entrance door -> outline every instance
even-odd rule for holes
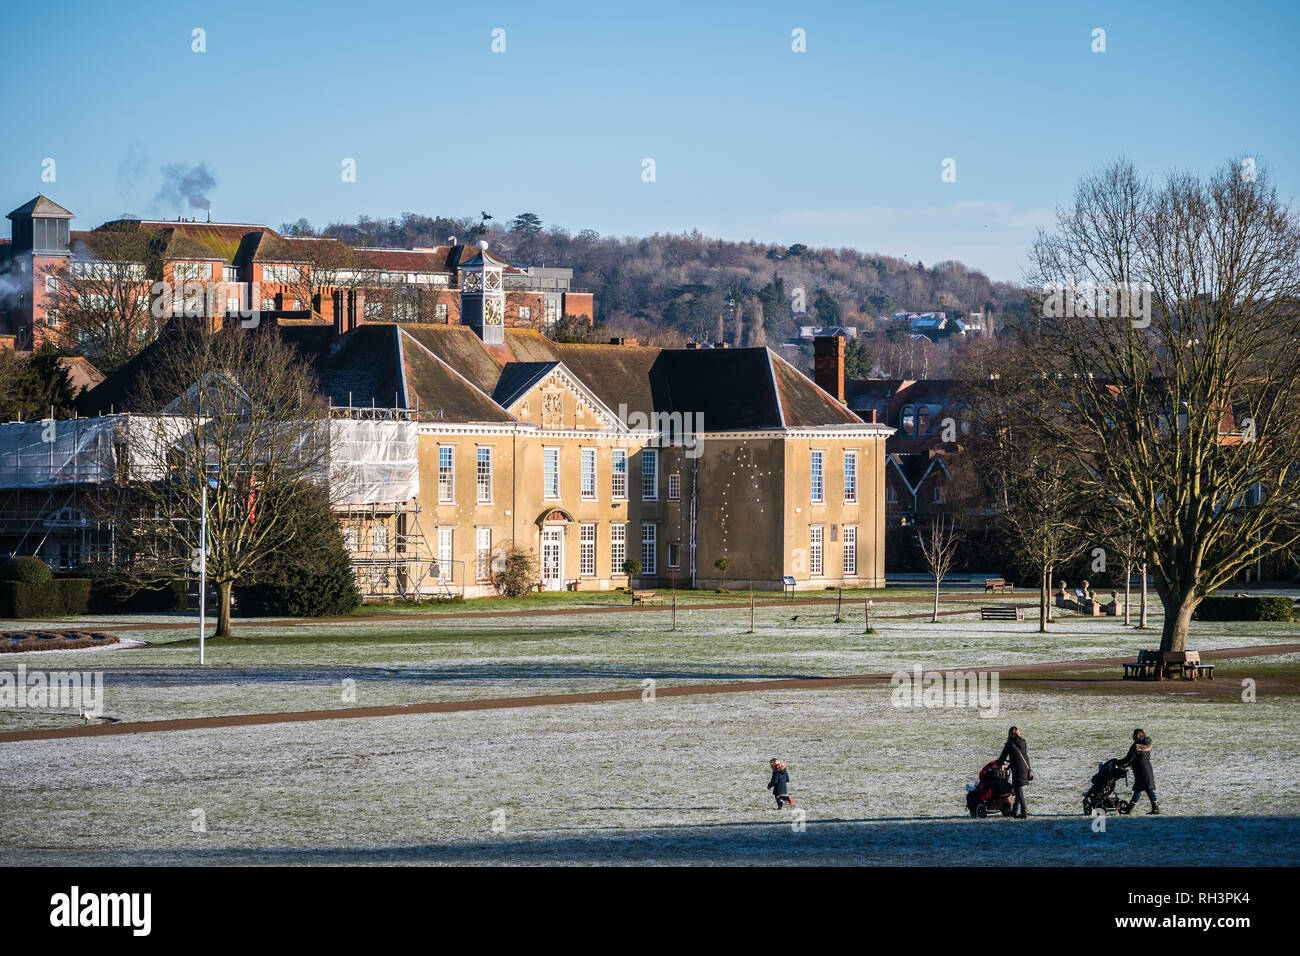
[[[542,534],[541,572],[544,590],[562,590],[564,586],[563,553],[563,544],[564,532],[562,528],[544,528]]]

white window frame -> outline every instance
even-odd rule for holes
[[[543,474],[543,496],[545,500],[559,500],[561,496],[561,459],[560,448],[552,446],[543,448],[544,461]]]
[[[812,504],[825,504],[825,454],[823,449],[812,449],[810,453],[810,500]]]
[[[641,462],[642,466],[641,479],[641,496],[643,501],[658,501],[658,449],[644,448],[641,451]]]
[[[668,475],[668,483],[667,494],[668,500],[680,500],[680,473],[675,472]]]
[[[627,500],[628,454],[627,449],[613,449],[611,465],[611,499],[616,500]]]
[[[857,525],[845,525],[842,529],[843,557],[843,577],[857,577]]]
[[[580,544],[579,567],[580,577],[596,577],[596,525],[592,523],[584,523],[579,525],[579,540]]]
[[[821,526],[811,526],[810,530],[809,543],[809,574],[813,577],[819,577],[824,576],[824,551],[825,529]]]
[[[610,543],[611,575],[620,577],[624,576],[623,565],[627,559],[626,544],[627,523],[615,523],[611,525]]]
[[[597,449],[593,447],[585,447],[580,449],[580,494],[583,499],[596,499],[598,491],[598,460]]]
[[[492,540],[492,527],[477,527],[476,532],[476,580],[480,582],[490,581],[492,573],[491,564]]]
[[[642,524],[641,548],[641,574],[648,577],[657,576],[657,525],[652,522],[646,522]]]
[[[440,323],[446,324],[448,320],[448,303],[435,303],[435,320]]]
[[[371,553],[387,553],[389,550],[389,537],[387,525],[376,525],[371,527]]]
[[[476,447],[476,497],[479,504],[493,504],[493,482],[492,465],[493,451],[492,446],[481,445]]]
[[[849,504],[857,503],[858,454],[857,450],[845,450],[844,455],[844,503]]]
[[[454,562],[454,528],[447,526],[440,526],[437,530],[437,556],[439,580],[444,581],[452,581],[454,574],[453,566]]]
[[[455,504],[455,446],[443,444],[438,446],[438,500],[440,504]],[[448,456],[449,460],[444,464],[444,453]]]

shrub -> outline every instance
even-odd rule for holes
[[[540,573],[536,555],[530,550],[512,542],[506,547],[500,560],[500,567],[492,574],[492,584],[496,591],[503,596],[515,598],[526,596],[538,582]]]
[[[1289,622],[1293,620],[1293,602],[1289,597],[1266,596],[1212,596],[1204,599],[1197,607],[1194,616],[1197,621],[1276,621]]]
[[[90,609],[99,612],[117,613],[128,612],[160,612],[184,610],[188,607],[188,584],[182,579],[175,579],[151,586],[134,587],[122,581],[109,577],[92,579],[89,600]]]
[[[300,486],[289,491],[291,510],[286,512],[294,533],[260,561],[250,574],[248,583],[236,583],[232,591],[241,613],[256,616],[322,617],[347,614],[359,604],[359,598],[351,563],[336,517],[325,492],[313,486]]]
[[[52,571],[46,563],[35,557],[19,556],[5,559],[0,562],[0,581],[10,581],[23,583],[35,588],[39,588],[49,584],[52,579]]]
[[[58,589],[49,587],[33,587],[21,581],[0,581],[0,617],[17,618],[36,618],[57,616],[62,612]]]
[[[87,578],[59,578],[54,582],[57,587],[57,594],[62,613],[72,615],[84,614],[88,612],[92,581]]]
[[[635,558],[628,558],[623,563],[621,568],[622,572],[630,578],[639,576],[641,569],[641,563],[639,559]]]

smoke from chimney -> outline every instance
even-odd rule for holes
[[[159,203],[170,204],[174,206],[184,203],[190,208],[210,210],[211,202],[207,195],[218,183],[215,176],[203,162],[193,166],[180,163],[163,165],[163,183],[156,199]]]

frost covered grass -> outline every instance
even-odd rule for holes
[[[1300,864],[1294,828],[1300,820],[1300,748],[1293,739],[1298,697],[1261,693],[1256,702],[1184,695],[1185,685],[1136,696],[1077,694],[1004,684],[999,717],[985,720],[968,711],[895,708],[887,686],[751,693],[610,703],[0,744],[7,790],[0,804],[0,863],[81,865],[107,863],[767,863],[1034,864]],[[1144,726],[1155,740],[1154,766],[1164,817],[1110,817],[1100,834],[1081,813],[1080,797],[1099,760],[1124,754],[1132,727]],[[1011,722],[1025,730],[1035,770],[1028,821],[968,819],[963,788],[998,750]],[[777,754],[787,761],[804,830],[789,811],[775,812],[766,791],[767,759]]]
[[[664,686],[738,681],[886,673],[913,668],[996,666],[1127,655],[1158,642],[1158,630],[1137,631],[1114,619],[1064,617],[1045,635],[1037,634],[1035,622],[980,622],[976,611],[981,596],[972,595],[968,613],[942,618],[938,625],[916,620],[917,604],[884,604],[873,613],[877,634],[863,634],[862,607],[845,606],[846,623],[834,624],[834,606],[758,608],[751,636],[748,609],[677,609],[677,631],[670,630],[671,612],[660,609],[549,616],[431,618],[417,615],[398,621],[366,620],[286,626],[268,622],[241,622],[238,641],[209,641],[207,667],[197,667],[197,644],[191,629],[117,631],[120,636],[152,642],[141,649],[71,655],[23,655],[27,668],[103,670],[108,715],[127,721],[413,703],[434,701],[634,689],[649,677]],[[1192,646],[1202,649],[1300,640],[1300,625],[1250,624],[1195,624]],[[76,715],[0,711],[0,730],[73,725]],[[102,623],[148,623],[121,616]]]

